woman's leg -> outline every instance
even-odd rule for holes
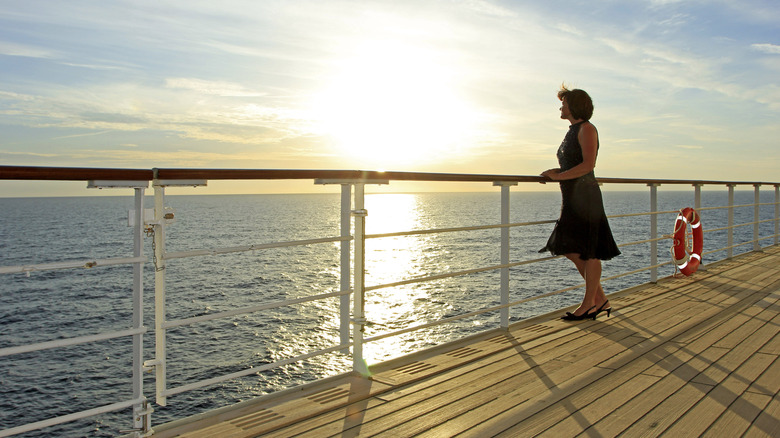
[[[597,259],[582,260],[578,254],[566,254],[566,257],[574,263],[581,276],[585,279],[586,285],[585,295],[579,308],[575,310],[574,315],[580,315],[588,311],[595,306],[597,309],[607,301],[606,297],[600,282],[602,267],[601,260]]]

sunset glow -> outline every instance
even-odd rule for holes
[[[446,64],[447,60],[436,60],[437,52],[394,41],[369,41],[360,45],[351,57],[337,61],[338,69],[316,102],[317,113],[324,134],[332,137],[341,154],[376,168],[417,164],[441,154],[467,147],[476,118],[468,103],[456,94],[457,86],[453,78],[458,69]]]

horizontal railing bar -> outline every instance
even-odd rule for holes
[[[379,289],[395,287],[404,285],[436,280],[477,273],[505,268],[510,268],[528,264],[546,261],[564,256],[553,256],[498,265],[494,265],[481,268],[477,268],[423,277],[419,277],[403,280],[397,282],[368,286],[364,288],[366,292]],[[645,243],[670,239],[670,236],[663,236],[658,238],[626,243],[617,246],[622,247]]]
[[[326,243],[344,241],[349,241],[353,239],[351,236],[346,236],[342,237],[337,237],[313,239],[294,241],[278,242],[262,244],[257,244],[234,247],[229,247],[213,249],[190,250],[186,251],[166,252],[164,259],[168,260],[189,257],[215,255],[242,252],[257,250],[308,245],[313,244]]]
[[[206,321],[262,311],[294,304],[298,304],[328,298],[351,294],[353,290],[341,291],[316,295],[289,300],[242,308],[206,315],[176,320],[170,320],[162,323],[162,328],[167,329]]]
[[[729,208],[728,204],[723,206],[703,207],[698,208],[697,211],[705,211],[712,210],[725,209]]]
[[[15,166],[0,166],[0,180],[48,180],[71,181],[106,180],[119,180],[152,181],[154,172],[150,169],[128,169],[106,168],[64,167]]]
[[[526,182],[535,183],[552,181],[538,176],[478,174],[436,173],[357,170],[317,170],[295,169],[234,169],[172,168],[135,169],[20,166],[0,166],[0,180],[64,180],[77,181],[100,180],[138,180],[168,179],[248,180],[332,179],[345,180],[447,181],[456,182]],[[780,182],[738,181],[647,179],[625,178],[606,178],[597,178],[599,183],[619,184],[722,185],[747,185],[756,186],[767,185],[780,186]]]
[[[124,401],[87,410],[48,419],[39,421],[16,427],[0,430],[0,437],[6,437],[43,428],[74,421],[84,418],[124,409],[146,402],[145,398],[131,399],[133,400]]]
[[[760,222],[746,222],[748,223],[735,224],[735,225],[723,227],[704,230],[704,232],[710,232],[726,230],[731,229],[753,225]]]
[[[633,213],[610,215],[609,214],[608,218],[615,218],[632,217],[648,215],[656,215],[678,213],[680,210],[666,210],[668,211],[647,212]],[[749,204],[729,206],[702,207],[698,208],[697,211],[717,210],[720,209],[736,208],[753,207],[757,205],[774,205],[777,203],[767,203],[765,204]]]
[[[147,329],[144,326],[140,328],[136,328],[93,335],[89,335],[43,342],[12,347],[8,347],[0,349],[0,357],[55,348],[63,347],[106,340],[116,338],[146,333]]]
[[[544,220],[546,221],[523,222],[507,224],[500,224],[484,225],[461,227],[418,230],[364,235],[365,239],[381,238],[429,234],[435,234],[453,232],[471,231],[480,230],[502,228],[508,228],[522,226],[536,225],[553,223],[557,220]]]
[[[619,218],[628,217],[643,216],[647,215],[648,216],[665,214],[669,214],[678,213],[680,210],[670,210],[666,211],[647,212],[635,213],[629,213],[625,214],[609,215],[608,218]]]
[[[543,177],[535,176],[476,174],[434,173],[359,170],[312,170],[290,169],[169,169],[157,168],[156,172],[159,179],[191,179],[232,180],[257,179],[262,180],[271,179],[275,180],[284,179],[317,179],[350,181],[373,180],[426,181],[477,182],[511,181],[524,182],[537,182],[546,181]]]
[[[708,229],[703,230],[703,233],[708,233],[713,232],[726,230],[739,227],[743,225],[735,225],[733,226],[728,226],[716,228]]]
[[[422,324],[391,332],[364,338],[364,342],[371,342],[427,328],[436,326],[485,313],[491,312],[518,305],[567,292],[573,290],[584,287],[586,283],[582,283],[576,285],[532,297],[527,298],[501,305],[494,306],[442,319],[428,323]],[[603,278],[602,281],[606,281],[637,273],[673,263],[669,261],[663,263],[608,277]],[[562,257],[561,256],[547,258],[550,259]]]
[[[666,235],[656,238],[630,242],[617,245],[620,248],[639,244],[648,243],[666,240],[670,239],[673,237],[670,235]]]
[[[717,249],[712,250],[710,251],[702,252],[702,256],[705,255],[717,252],[735,248],[749,244],[757,242],[761,240],[766,240],[764,239],[775,237],[773,236],[768,236],[765,238],[761,238],[757,240],[751,240],[743,242],[738,243],[733,245],[724,247]]]
[[[759,224],[765,222],[771,222],[775,220],[773,219],[767,219],[769,220],[759,221],[746,222],[738,225],[741,227],[743,227],[746,225],[754,225]]]
[[[404,285],[436,280],[477,273],[505,268],[510,268],[518,266],[550,260],[564,256],[554,256],[503,264],[471,269],[423,277],[418,277],[391,283],[375,285],[365,287],[366,292],[379,289],[395,287]],[[626,243],[617,246],[622,247],[662,240],[670,239],[670,236],[663,236],[658,238]]]
[[[555,291],[511,302],[504,305],[501,307],[511,307],[540,299],[560,294],[566,292],[584,287],[586,283],[582,283]],[[655,268],[661,267],[673,263],[670,261],[637,269],[635,270],[603,278],[602,281],[607,281],[635,274]]]
[[[331,353],[344,350],[352,346],[351,342],[347,344],[334,346],[279,361],[273,363],[251,368],[217,377],[211,378],[185,385],[168,389],[162,392],[162,396],[170,396],[184,392],[205,387],[210,385],[260,372],[308,359],[315,356]]]
[[[713,207],[711,208],[718,209],[738,208],[741,208],[754,207],[758,204],[750,203],[752,204],[748,204],[734,205],[732,206],[726,205],[718,207]]]
[[[148,262],[147,258],[143,257],[130,257],[126,258],[118,258],[100,259],[86,260],[67,262],[60,262],[37,264],[0,267],[0,274],[26,273],[30,272],[50,270],[81,268],[90,269],[96,267],[112,266],[116,265]]]
[[[562,255],[534,259],[503,264],[452,272],[443,274],[439,274],[425,277],[418,277],[391,283],[369,286],[368,286],[363,289],[367,292],[373,290],[400,286],[403,285],[417,283],[442,279],[478,273],[506,268],[510,268],[528,264],[551,260],[563,257]]]
[[[546,178],[535,176],[475,174],[431,173],[384,171],[349,170],[297,170],[275,169],[167,169],[157,168],[156,172],[159,179],[310,179],[314,178],[325,179],[370,180],[425,181],[491,182],[499,181],[514,182],[550,182]],[[714,185],[749,185],[780,184],[780,183],[746,182],[681,180],[609,178],[596,178],[600,183],[631,184],[691,184]]]
[[[535,259],[532,261],[518,262],[515,264],[509,264],[495,265],[486,267],[452,272],[444,274],[439,274],[430,276],[413,278],[396,282],[370,286],[363,288],[366,292],[379,289],[395,287],[410,284],[436,280],[478,273],[525,264],[535,262],[543,259]]]

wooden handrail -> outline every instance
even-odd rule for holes
[[[0,180],[49,180],[72,181],[107,180],[117,181],[118,180],[149,181],[153,179],[153,170],[140,169],[85,168],[21,166],[20,166],[0,166]]]
[[[155,179],[174,180],[190,180],[194,179],[217,180],[288,180],[309,179],[358,181],[363,180],[465,182],[551,182],[539,176],[514,175],[441,173],[356,170],[254,169],[159,168],[151,169],[134,169],[66,167],[10,166],[0,166],[0,180],[50,180],[71,181],[110,180],[151,181]],[[780,182],[738,181],[652,179],[620,178],[608,178],[596,178],[601,183],[611,184],[708,185],[767,185],[780,186]]]

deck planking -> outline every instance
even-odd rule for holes
[[[670,277],[608,296],[614,310],[608,319],[604,313],[597,321],[563,322],[554,313],[513,324],[508,331],[496,331],[374,366],[371,379],[347,375],[287,391],[215,413],[156,427],[155,437],[341,437],[374,436],[378,437],[597,436],[730,436],[763,437],[780,436],[780,302],[780,248],[774,246],[714,264],[688,278]]]

